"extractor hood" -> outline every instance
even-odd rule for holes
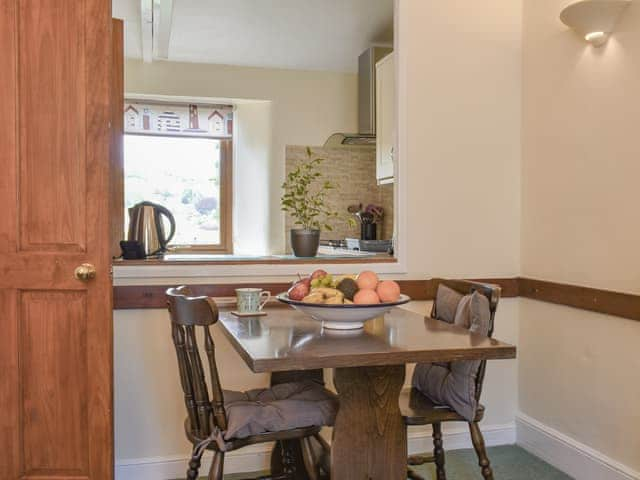
[[[376,145],[376,138],[375,134],[376,124],[376,63],[387,55],[392,52],[392,48],[384,47],[370,47],[359,56],[358,87],[358,133],[336,133],[330,136],[325,143],[324,147],[370,147]]]
[[[340,133],[335,133],[328,138],[324,145],[325,148],[334,147],[376,147],[376,134]]]

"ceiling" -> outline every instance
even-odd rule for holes
[[[391,44],[393,40],[393,0],[174,0],[168,36],[167,29],[163,32],[168,43],[168,60],[276,68],[346,72],[357,72],[357,55],[373,44]],[[143,58],[143,29],[141,25],[141,4],[152,0],[113,0],[113,17],[125,19],[125,52],[127,57]],[[168,0],[154,0],[158,3]]]

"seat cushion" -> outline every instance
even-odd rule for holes
[[[250,390],[246,392],[224,391],[224,400],[228,421],[228,427],[224,434],[225,441],[234,438],[242,438],[268,432],[278,432],[298,428],[317,426],[333,426],[338,405],[337,397],[321,386],[311,381],[302,381],[275,385],[271,388]]]
[[[455,421],[466,420],[453,409],[445,405],[436,405],[433,401],[416,389],[412,388],[401,392],[399,400],[399,407],[404,420],[407,425],[426,425],[438,422]],[[484,408],[481,404],[477,406],[475,421],[483,420]]]
[[[451,407],[466,420],[471,421],[475,418],[478,405],[476,394],[476,380],[481,360],[459,361],[447,363],[423,363],[416,366],[412,380],[412,386],[437,404]],[[491,315],[488,298],[477,292],[462,297],[456,309],[452,322],[475,333],[487,336],[490,328]]]

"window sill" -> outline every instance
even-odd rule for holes
[[[251,265],[262,264],[275,265],[308,264],[375,263],[393,263],[397,262],[396,258],[386,253],[373,253],[365,255],[338,255],[322,254],[312,258],[302,258],[289,255],[249,256],[226,254],[202,253],[191,253],[179,254],[171,253],[162,257],[139,260],[127,260],[117,259],[113,261],[113,267],[165,265]]]
[[[312,258],[298,258],[291,256],[260,256],[252,257],[231,255],[195,254],[169,255],[165,257],[142,260],[113,260],[113,277],[115,285],[143,285],[155,284],[170,280],[174,283],[176,279],[199,279],[203,281],[224,277],[244,278],[253,277],[278,277],[296,275],[301,269],[300,265],[312,265],[318,268],[324,268],[334,273],[350,273],[352,269],[346,265],[359,265],[357,270],[370,269],[380,273],[404,273],[404,268],[395,257],[385,253],[375,253],[365,256],[323,255]],[[340,271],[340,265],[345,265],[344,271]]]

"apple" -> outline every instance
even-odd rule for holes
[[[311,280],[309,278],[305,278],[298,281],[293,284],[288,291],[288,295],[291,300],[302,301],[310,292],[311,287],[310,284]]]
[[[320,269],[316,269],[310,276],[310,280],[314,280],[315,279],[324,277],[328,275],[328,273],[324,270]]]

